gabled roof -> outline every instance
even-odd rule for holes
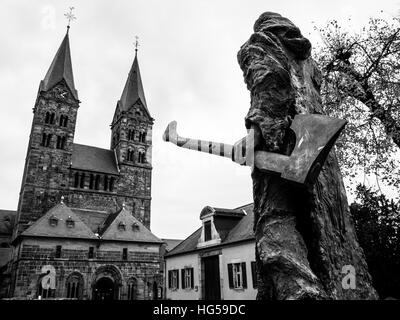
[[[46,74],[44,79],[41,81],[40,88],[41,91],[47,91],[52,88],[62,80],[65,81],[72,94],[76,100],[79,100],[77,91],[75,88],[72,67],[70,51],[69,40],[68,32],[67,32]]]
[[[130,211],[129,211],[124,207],[114,214],[110,214],[104,223],[104,225],[101,231],[101,238],[104,240],[131,241],[139,242],[156,243],[162,243],[162,241],[158,238],[138,220],[134,217]],[[125,228],[120,228],[121,225],[125,226]]]
[[[72,163],[71,167],[77,169],[86,170],[105,173],[114,174],[119,174],[114,153],[114,151],[90,146],[73,143],[72,159]]]
[[[200,219],[201,219],[205,216],[211,214],[215,216],[219,216],[234,217],[240,218],[244,216],[246,214],[240,208],[238,209],[232,209],[220,208],[207,206],[202,209],[202,210],[200,214]]]
[[[91,229],[91,231],[95,233],[99,233],[99,229],[103,224],[109,215],[110,214],[106,211],[93,210],[78,208],[71,208],[72,211]]]
[[[134,104],[139,100],[150,117],[150,114],[147,108],[147,104],[145,98],[141,77],[140,72],[137,56],[136,54],[125,85],[120,99],[118,102],[121,111],[128,111],[130,107]]]
[[[174,248],[180,243],[182,242],[182,239],[160,239],[166,244],[166,248],[167,252],[171,251]]]
[[[17,212],[12,210],[0,210],[0,234],[7,235],[11,235],[13,230],[15,218]]]
[[[166,256],[170,256],[175,255],[196,251],[198,242],[201,236],[202,231],[202,227],[200,227],[187,238],[184,240],[173,249],[166,254]]]
[[[224,216],[231,220],[228,214],[230,210],[232,213],[231,217],[235,217],[236,222],[230,225],[231,228],[225,228],[221,231],[225,232],[221,237],[221,243],[217,244],[217,246],[222,246],[242,241],[250,240],[254,240],[253,223],[254,218],[253,209],[253,204],[249,204],[233,209],[225,209],[208,207],[208,208],[217,209],[221,212],[220,218]],[[201,236],[202,231],[202,227],[201,227],[193,233],[179,244],[176,247],[166,254],[166,256],[172,256],[212,248],[212,246],[197,248],[198,242]],[[237,219],[238,212],[243,212],[242,216]]]
[[[34,236],[72,238],[93,239],[97,239],[96,235],[89,228],[71,209],[61,202],[53,207],[48,212],[22,233],[22,236]],[[66,222],[69,218],[70,219],[75,222],[73,227],[68,227]],[[57,224],[53,226],[50,223],[50,218],[54,218],[57,219]]]

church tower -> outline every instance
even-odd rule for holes
[[[119,192],[127,195],[129,200],[127,203],[133,213],[146,227],[150,228],[151,177],[152,167],[151,159],[152,137],[152,127],[154,120],[151,116],[148,109],[145,97],[140,73],[136,47],[135,57],[120,99],[117,103],[111,126],[111,148],[115,153],[120,171],[120,177],[118,181],[118,186]]]
[[[40,83],[39,89],[33,111],[33,118],[19,199],[14,237],[19,234],[57,203],[69,185],[71,160],[77,113],[79,105],[78,93],[75,88],[70,51],[68,28],[65,36],[44,78]]]

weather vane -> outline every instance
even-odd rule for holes
[[[136,38],[135,43],[135,53],[137,53],[139,45],[139,40],[138,42],[139,38],[138,36],[135,36],[135,40]]]
[[[75,20],[76,18],[74,14],[73,13],[74,7],[69,7],[70,11],[69,12],[64,14],[65,18],[66,17],[68,21],[67,29],[67,33],[69,30],[71,21]]]

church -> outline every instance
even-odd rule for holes
[[[70,50],[68,25],[67,32],[44,78],[40,83],[33,111],[33,116],[17,212],[0,210],[0,229],[9,231],[9,243],[3,239],[1,256],[7,263],[0,264],[0,291],[5,297],[27,299],[69,298],[73,299],[124,300],[163,298],[163,264],[162,253],[163,241],[150,232],[152,157],[152,127],[154,122],[146,103],[136,50],[134,60],[120,98],[116,103],[114,116],[111,122],[110,148],[106,149],[75,143],[74,136],[80,101],[74,82]],[[7,227],[1,226],[8,218]]]

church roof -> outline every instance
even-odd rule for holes
[[[94,210],[78,208],[71,208],[71,209],[94,233],[98,233],[100,228],[103,223],[107,218],[109,216],[109,212],[105,211]]]
[[[91,146],[83,145],[74,143],[73,146],[72,158],[72,162],[71,167],[77,169],[86,170],[105,173],[114,174],[119,174],[118,169],[114,153],[114,151],[106,149],[103,149]]]
[[[118,211],[114,213],[109,215],[105,222],[101,231],[101,235],[102,239],[107,240],[132,241],[143,242],[160,243],[164,242],[157,237],[138,220],[124,207]]]
[[[97,239],[96,235],[89,228],[71,209],[61,202],[53,207],[44,215],[35,222],[22,233],[23,236],[34,236],[70,238],[93,239]],[[73,222],[73,226],[69,225],[68,221]],[[50,223],[54,220],[54,224]]]
[[[109,213],[102,211],[88,210],[84,209],[70,208],[62,202],[53,207],[44,215],[27,228],[21,235],[31,237],[41,237],[87,239],[99,239],[111,241],[124,241],[161,244],[164,242],[158,238],[128,211],[124,207],[114,213]],[[69,223],[73,221],[73,226]]]
[[[242,241],[254,239],[253,224],[254,217],[253,210],[253,204],[247,204],[249,205],[242,206],[235,209],[231,209],[213,208],[218,210],[223,214],[219,216],[229,217],[228,212],[231,211],[233,216],[237,218],[238,211],[245,211],[246,215],[242,215],[236,223],[230,225],[230,229],[228,228],[224,228],[224,234],[221,238],[221,243],[217,246],[222,246]],[[170,256],[192,252],[202,250],[203,248],[197,248],[198,243],[201,236],[202,231],[202,226],[198,229],[169,252],[165,256]],[[210,247],[204,247],[207,249]]]
[[[78,99],[78,94],[75,88],[72,67],[71,59],[68,32],[64,38],[46,74],[44,79],[41,81],[40,88],[41,91],[47,91],[52,88],[62,80],[65,81],[72,94],[77,101]]]
[[[118,103],[122,111],[126,111],[134,104],[139,100],[145,109],[149,116],[150,116],[147,106],[143,88],[140,72],[137,55],[135,55],[134,61],[131,68],[125,85],[120,99]]]

